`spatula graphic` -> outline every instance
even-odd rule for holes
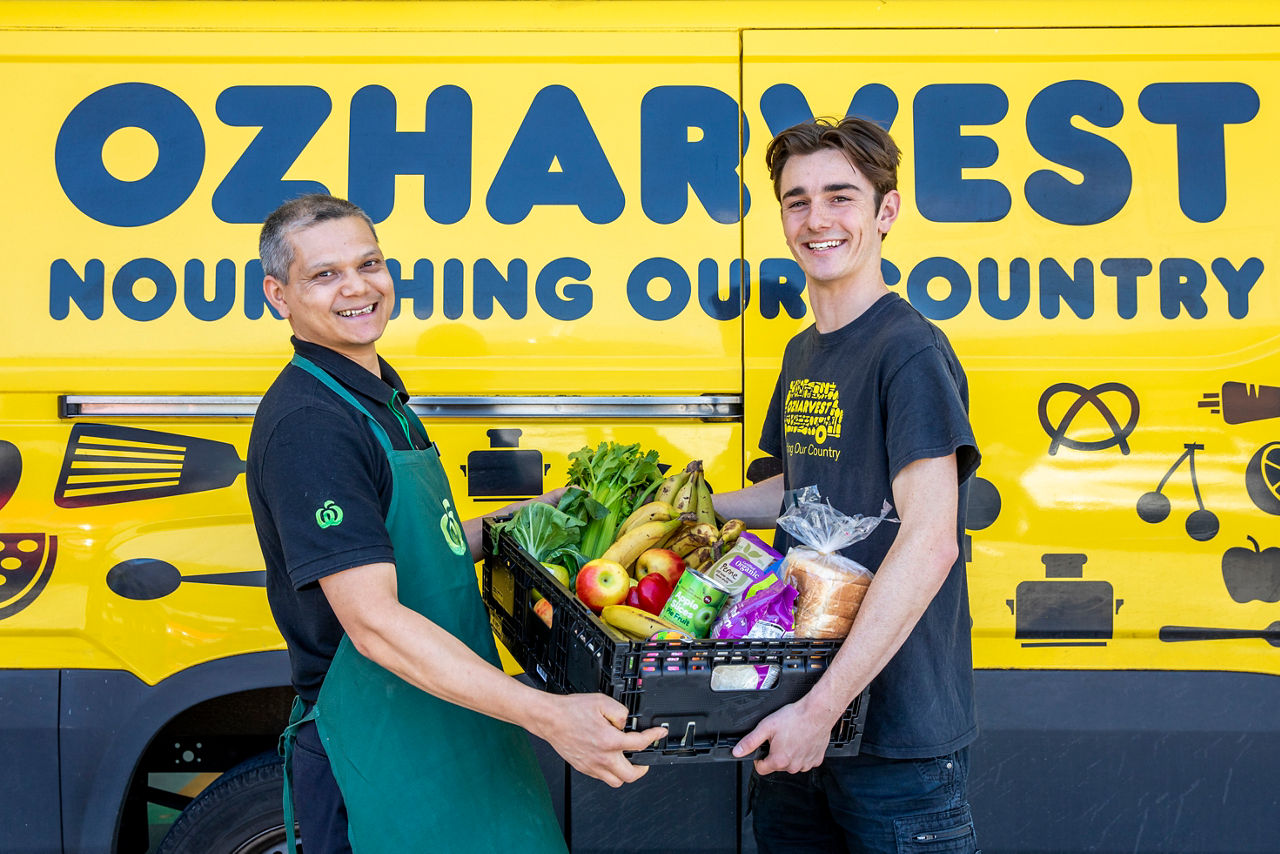
[[[117,425],[82,423],[74,426],[71,432],[54,496],[55,505],[66,508],[86,507],[166,497],[223,488],[230,485],[246,468],[233,445],[202,438]]]
[[[1266,640],[1271,646],[1280,647],[1280,620],[1261,630],[1249,629],[1206,627],[1172,626],[1162,626],[1159,632],[1159,639],[1167,642],[1230,639],[1249,639],[1256,638]]]
[[[121,597],[141,601],[161,598],[175,592],[182,583],[195,583],[255,587],[265,587],[266,570],[213,573],[185,576],[174,566],[166,561],[150,558],[136,558],[121,562],[108,571],[106,581],[108,588]]]

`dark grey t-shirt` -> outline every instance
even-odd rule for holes
[[[816,485],[833,506],[849,515],[879,516],[884,501],[892,501],[892,480],[910,462],[956,453],[961,486],[956,539],[962,545],[968,480],[981,459],[969,424],[967,379],[945,335],[902,298],[891,292],[842,329],[823,335],[811,326],[789,341],[760,442],[761,450],[782,459],[786,490]],[[862,751],[890,758],[920,758],[945,755],[969,743],[976,736],[968,598],[962,547],[949,575],[906,642],[871,685],[871,696]],[[874,572],[897,536],[898,524],[881,523],[868,538],[841,552]],[[794,541],[779,528],[774,544],[783,553]]]

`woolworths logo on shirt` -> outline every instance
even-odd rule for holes
[[[321,529],[332,527],[341,524],[343,517],[343,512],[340,506],[336,504],[333,500],[327,500],[315,513],[316,522]]]

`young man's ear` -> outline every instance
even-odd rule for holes
[[[877,215],[877,227],[883,238],[887,234],[899,215],[901,202],[900,195],[897,190],[890,190],[882,197],[879,211]]]
[[[287,319],[290,315],[284,292],[285,284],[272,276],[268,275],[263,278],[263,291],[266,299],[280,317]]]

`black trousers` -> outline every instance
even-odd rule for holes
[[[300,828],[300,841],[304,854],[352,854],[347,829],[347,815],[344,801],[332,772],[314,721],[309,721],[299,728],[292,756],[293,784],[293,796],[296,818]]]

